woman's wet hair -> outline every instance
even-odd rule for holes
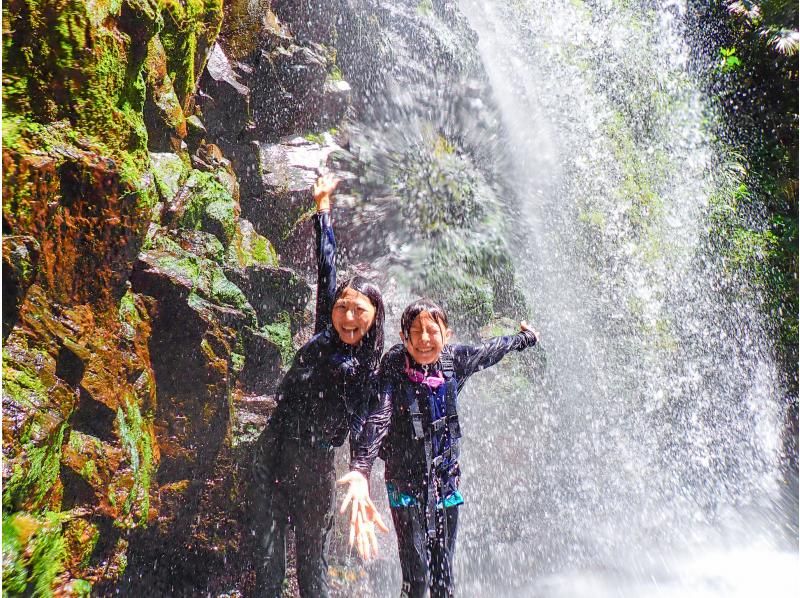
[[[411,328],[415,320],[421,313],[426,312],[441,326],[445,329],[448,328],[448,319],[445,310],[437,304],[429,299],[425,298],[420,298],[406,307],[402,315],[400,324],[402,333],[405,338],[409,337]]]
[[[334,297],[334,303],[339,299],[346,289],[351,289],[365,295],[369,300],[375,309],[375,318],[372,326],[361,342],[358,352],[358,359],[365,360],[370,369],[377,368],[383,351],[384,339],[384,329],[385,309],[381,291],[377,286],[364,277],[356,275],[339,284]]]

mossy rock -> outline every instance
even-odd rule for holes
[[[144,117],[149,133],[148,146],[151,151],[167,151],[180,149],[182,140],[187,137],[188,132],[186,119],[171,80],[167,72],[167,57],[160,39],[156,34],[149,42],[147,52],[147,59],[145,64],[146,86],[146,101],[144,105]]]
[[[234,236],[227,250],[226,257],[227,264],[235,268],[245,268],[260,265],[277,267],[279,261],[275,249],[267,238],[257,233],[250,222],[240,218],[236,223]]]
[[[189,189],[189,197],[177,221],[177,226],[190,229],[203,230],[214,234],[226,248],[234,240],[237,230],[237,222],[239,214],[239,207],[228,189],[220,182],[215,174],[196,170],[192,170],[184,186]]]
[[[206,62],[208,51],[219,33],[223,18],[223,0],[162,0],[164,19],[164,26],[160,33],[160,37],[166,52],[168,73],[184,111],[188,113],[187,107]]]
[[[220,265],[224,264],[226,252],[224,247],[216,236],[208,232],[186,229],[179,229],[174,231],[170,231],[170,235],[169,241],[177,243],[182,249],[199,257],[210,260]]]
[[[3,92],[6,115],[20,115],[42,124],[67,119],[78,133],[105,141],[117,157],[124,153],[143,154],[146,148],[147,135],[142,114],[145,98],[143,70],[146,45],[162,24],[159,10],[144,0],[109,3],[88,3],[76,0],[31,2],[16,0],[4,6],[4,29],[11,33],[4,36]]]
[[[66,545],[62,532],[64,517],[62,513],[46,512],[36,515],[24,512],[18,512],[7,515],[4,509],[2,526],[3,546],[3,594],[10,596],[52,596],[55,592],[59,574],[64,570],[64,562],[67,556]]]
[[[188,177],[190,170],[185,161],[178,154],[167,152],[152,152],[150,156],[153,174],[160,197],[166,203],[170,203]]]
[[[232,308],[238,312],[248,321],[255,325],[256,314],[243,292],[226,277],[221,267],[212,261],[186,251],[174,240],[163,237],[158,237],[154,240],[155,246],[141,254],[134,273],[135,283],[140,285],[140,292],[158,297],[169,295],[169,288],[174,288],[183,299],[189,299],[194,295],[219,306]]]

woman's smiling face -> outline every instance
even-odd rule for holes
[[[376,309],[367,296],[350,288],[346,288],[335,302],[332,312],[332,320],[333,326],[343,343],[354,346],[358,345],[367,334],[375,321]]]
[[[439,323],[430,313],[423,311],[414,320],[409,330],[408,338],[404,337],[401,332],[401,337],[407,350],[413,359],[420,365],[428,365],[437,362],[450,335],[450,330],[445,326]]]

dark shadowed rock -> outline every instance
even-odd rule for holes
[[[274,391],[281,377],[281,368],[282,362],[280,346],[267,333],[252,329],[247,329],[243,335],[243,345],[246,358],[238,380],[243,391],[249,393],[265,394]]]
[[[312,290],[305,280],[289,268],[282,268],[265,265],[256,265],[243,269],[226,269],[226,276],[242,290],[255,310],[258,317],[259,322],[266,323],[276,321],[282,312],[287,313],[293,321],[301,320],[306,306],[311,296]]]
[[[203,122],[197,115],[194,114],[186,118],[187,132],[186,140],[190,151],[193,152],[197,149],[200,144],[205,141],[208,135],[208,132]]]
[[[254,67],[254,72],[251,81],[253,118],[256,124],[256,137],[263,139],[287,134],[296,130],[313,130],[319,123],[319,106],[328,71],[327,59],[319,49],[308,46],[292,45],[262,49]]]
[[[40,250],[38,242],[32,237],[26,236],[4,236],[2,240],[3,267],[2,274],[2,332],[4,340],[16,322],[20,306],[28,289],[35,279],[36,267]]]
[[[225,138],[236,139],[241,131],[245,129],[252,116],[250,107],[251,91],[248,86],[241,81],[242,77],[229,60],[219,44],[213,44],[206,68],[200,80],[200,91],[196,99],[196,104],[202,112],[203,121],[212,139]]]

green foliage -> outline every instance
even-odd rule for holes
[[[402,214],[405,219],[419,224],[410,234],[430,238],[454,227],[468,227],[474,224],[486,214],[477,198],[475,189],[478,182],[470,164],[457,154],[454,147],[442,135],[437,135],[429,148],[416,148],[403,154],[396,165],[393,180],[394,191],[402,198]]]
[[[792,56],[796,55],[800,46],[800,36],[797,31],[798,15],[798,4],[793,0],[726,0],[729,12],[739,18],[761,38],[765,40],[768,46],[775,51],[783,55]]]
[[[736,54],[736,48],[719,48],[720,60],[718,68],[721,72],[726,73],[736,70],[742,67],[743,64],[740,58]]]
[[[740,153],[739,163],[732,173],[721,173],[720,191],[714,199],[710,216],[712,241],[720,248],[730,271],[749,280],[763,299],[764,312],[780,338],[777,344],[793,393],[797,392],[798,328],[797,318],[798,306],[797,276],[798,270],[798,152],[797,86],[798,72],[797,52],[800,35],[797,30],[798,4],[787,0],[725,1],[728,14],[718,15],[712,12],[715,26],[721,25],[719,53],[722,59],[740,58],[741,64],[726,69],[716,68],[711,74],[720,112],[725,116],[729,130],[723,151]]]

